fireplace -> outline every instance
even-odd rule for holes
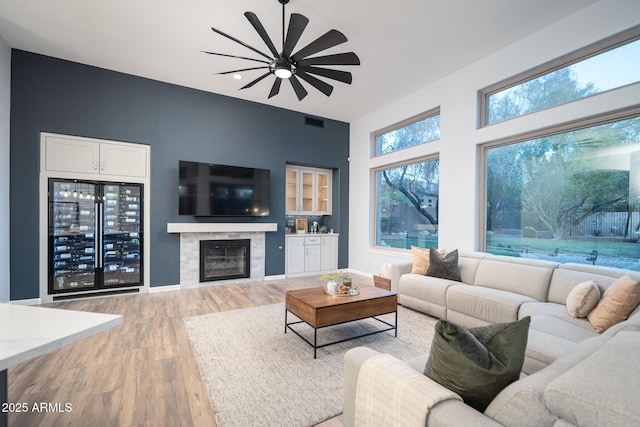
[[[200,240],[200,282],[204,282],[231,279],[246,278],[250,278],[250,239],[235,239],[231,240]]]
[[[235,283],[241,283],[253,281],[261,281],[265,279],[266,233],[277,231],[277,223],[251,222],[253,223],[167,223],[167,233],[177,233],[180,237],[180,287],[187,288]],[[200,240],[234,240],[236,239],[250,239],[250,254],[246,254],[250,259],[250,270],[248,278],[233,279],[204,282],[200,282]]]

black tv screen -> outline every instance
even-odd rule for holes
[[[246,216],[253,217],[268,216],[270,212],[270,170],[262,169],[184,161],[179,161],[179,215],[208,216]]]

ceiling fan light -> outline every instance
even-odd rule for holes
[[[277,77],[284,79],[286,79],[290,78],[293,74],[290,68],[286,66],[279,66],[275,68],[274,73]]]

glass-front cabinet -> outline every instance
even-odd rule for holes
[[[142,230],[142,184],[107,183],[75,180],[49,179],[49,293],[60,293],[123,286],[139,286],[143,285],[141,248]]]
[[[286,187],[285,192],[286,196],[286,214],[291,215],[331,215],[332,175],[332,170],[301,167],[291,165],[286,168]]]
[[[104,287],[141,284],[141,272],[140,268],[141,248],[140,244],[141,228],[141,187],[137,185],[116,185],[106,184],[104,188],[103,257]]]
[[[297,214],[299,210],[298,205],[298,195],[299,169],[288,168],[286,169],[285,196],[285,209],[287,214]]]
[[[325,172],[318,170],[316,173],[316,187],[315,191],[316,199],[316,213],[324,215],[331,215],[331,176],[330,171]]]

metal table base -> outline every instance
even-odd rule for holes
[[[372,335],[394,330],[394,336],[397,337],[398,314],[396,309],[395,313],[395,324],[392,324],[375,316],[343,322],[316,328],[312,326],[303,320],[288,322],[288,318],[289,310],[285,308],[285,327],[284,329],[285,335],[289,329],[314,349],[314,359],[317,359],[317,349],[336,344]],[[318,330],[324,328],[353,322],[369,318],[376,320],[388,326],[389,327],[367,333],[358,335],[351,337],[318,345],[317,340]],[[305,323],[314,329],[314,337],[312,342],[305,337],[291,326],[301,323]],[[379,315],[381,315],[390,313],[384,313]]]

